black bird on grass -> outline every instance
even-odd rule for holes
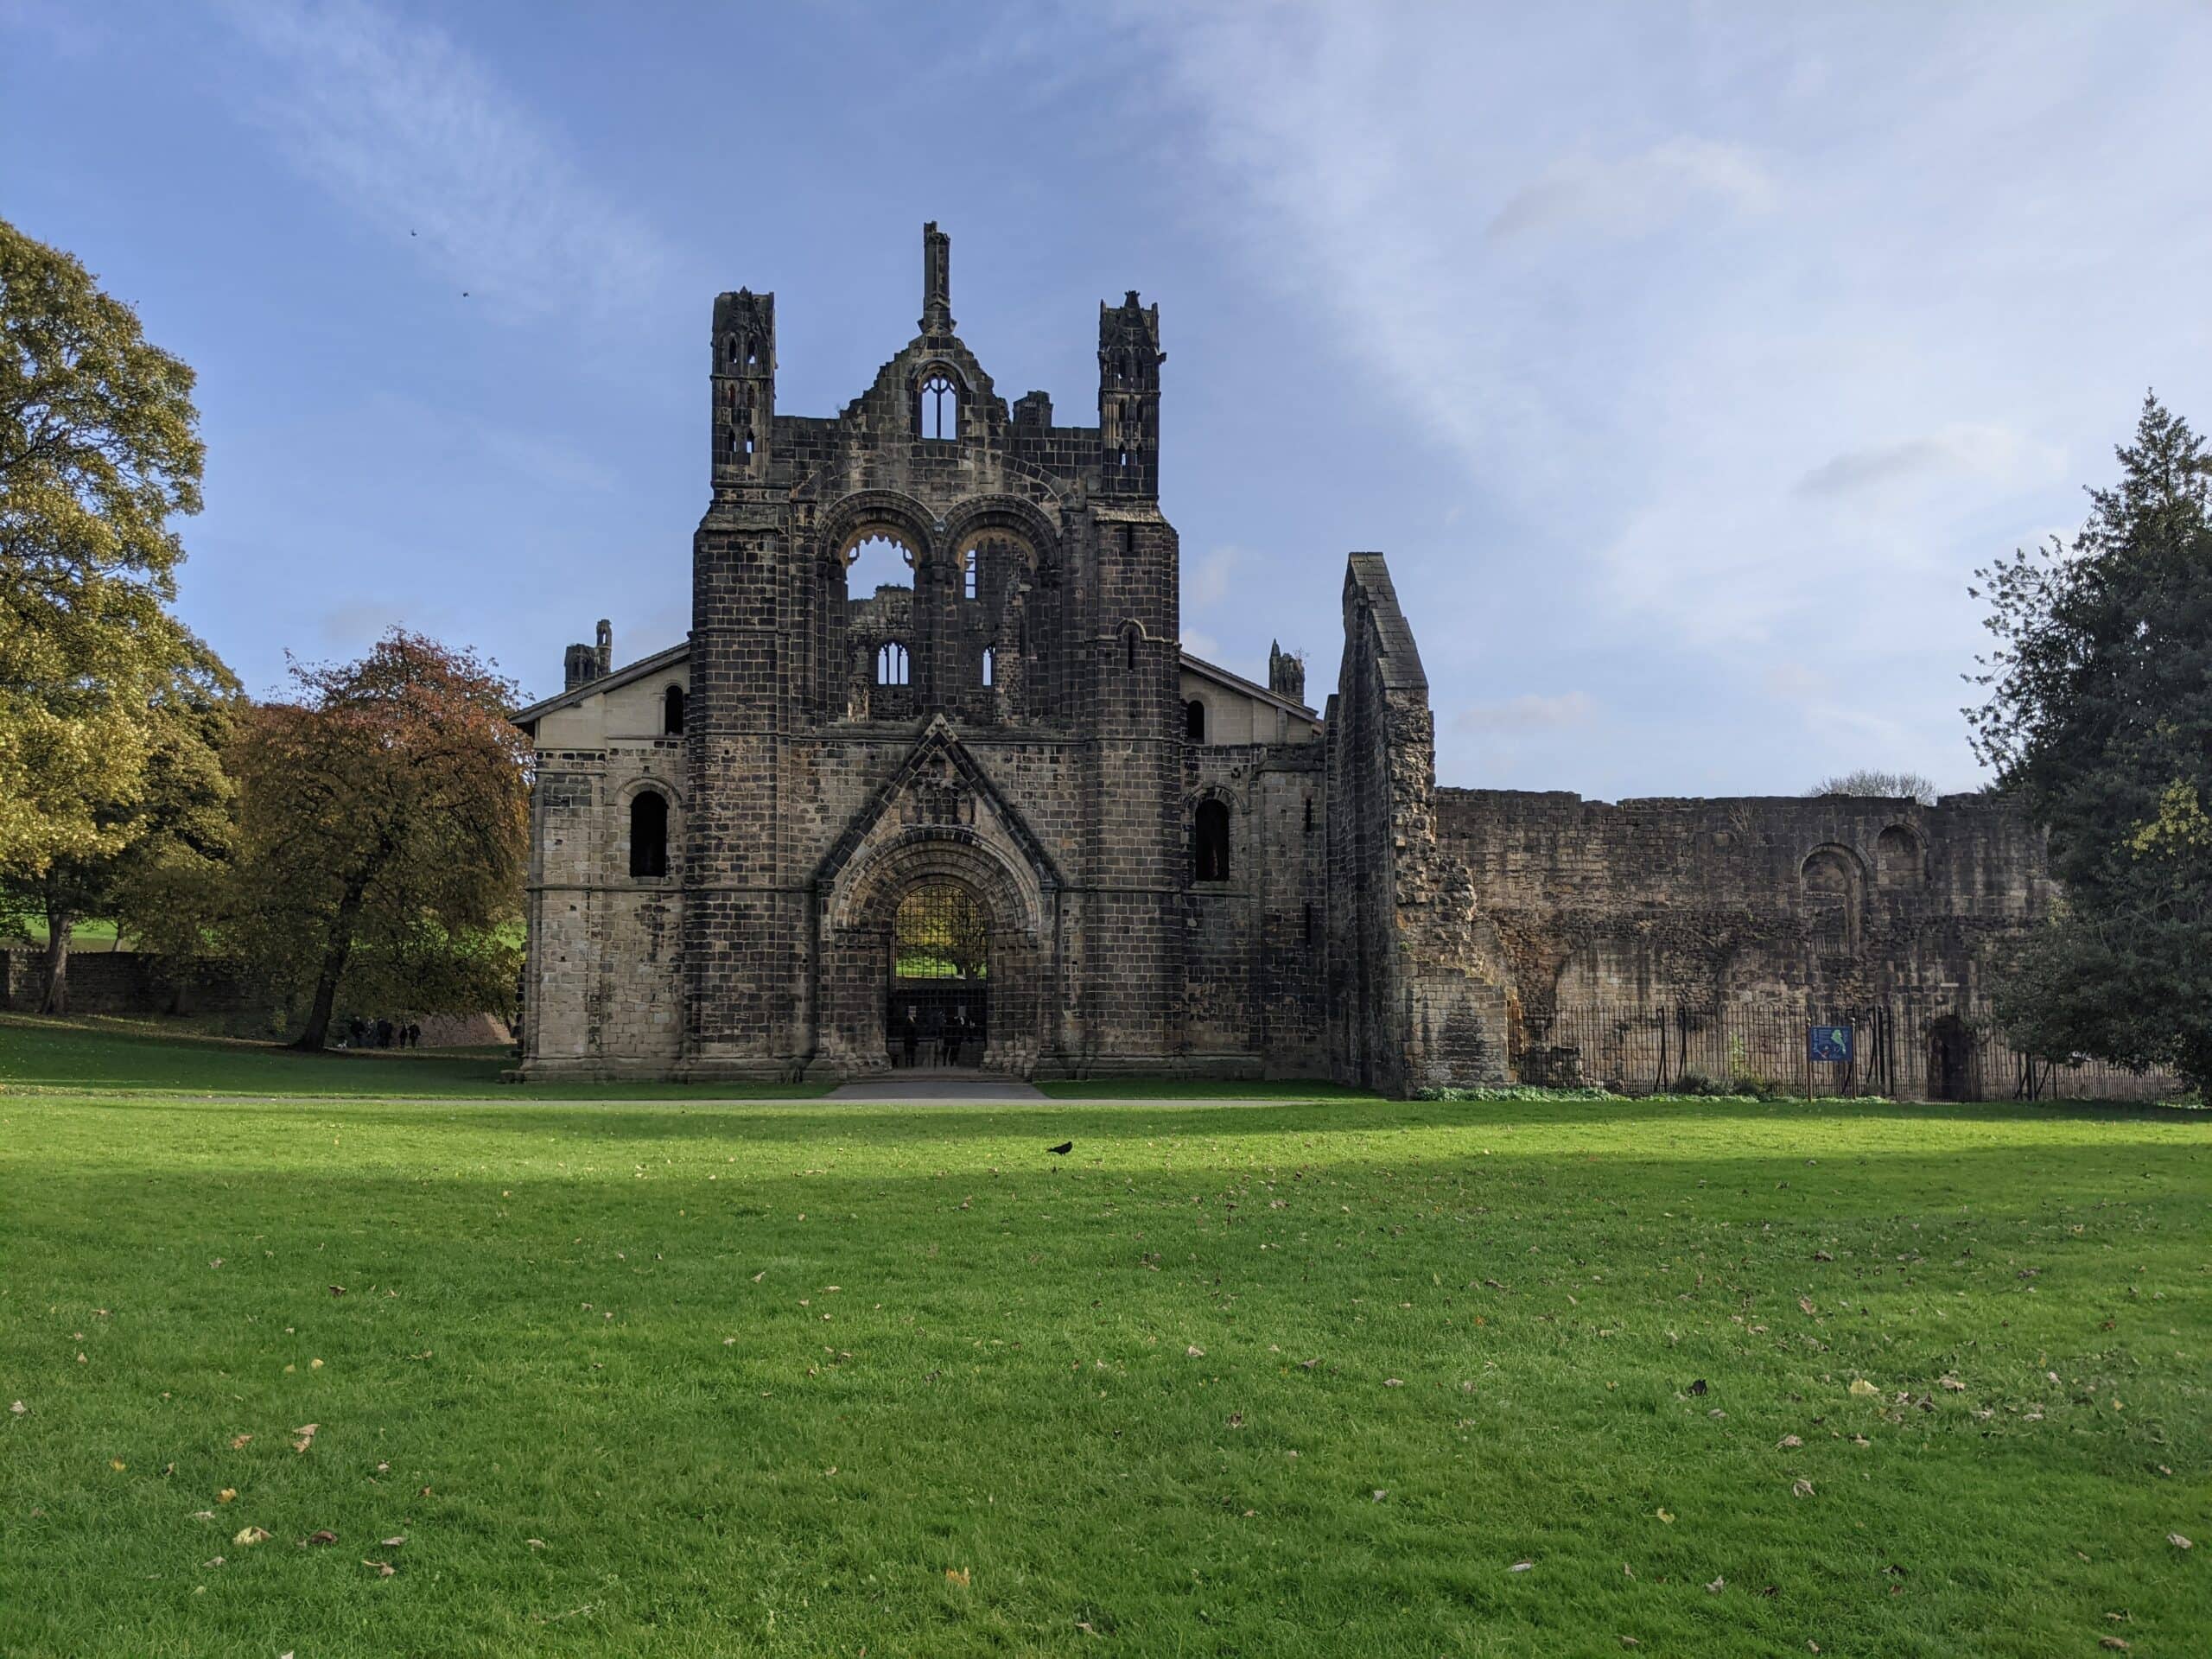
[[[1049,1153],[1057,1155],[1065,1155],[1072,1150],[1073,1144],[1072,1141],[1069,1141],[1047,1149]]]

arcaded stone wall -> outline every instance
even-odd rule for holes
[[[2054,895],[2039,834],[2014,807],[1985,797],[1952,797],[1933,808],[1909,801],[1832,797],[1586,801],[1573,794],[1449,789],[1436,792],[1440,838],[1468,868],[1503,944],[1519,1007],[1531,1013],[1594,1003],[1711,1009],[1730,1003],[1887,1005],[1923,1016],[1986,1014],[1991,970],[2008,939],[2047,912]]]

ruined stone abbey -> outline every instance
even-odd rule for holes
[[[1382,555],[1351,555],[1343,588],[1344,646],[1337,687],[1317,713],[1299,658],[1273,652],[1262,682],[1194,658],[1179,646],[1178,537],[1160,508],[1160,315],[1133,293],[1099,309],[1096,421],[1063,425],[1041,391],[1007,400],[954,329],[947,237],[925,228],[920,330],[850,404],[826,417],[778,410],[774,296],[739,290],[714,302],[709,372],[710,498],[694,538],[692,626],[685,643],[618,665],[608,630],[569,650],[564,690],[518,716],[537,744],[523,1039],[526,1077],[843,1077],[932,1063],[1034,1076],[1122,1073],[1330,1077],[1395,1092],[1510,1080],[1597,1081],[1675,1056],[1732,1008],[1883,1011],[1893,1093],[1998,1090],[2004,1079],[1978,1077],[1989,956],[2051,902],[2037,833],[1999,803],[1793,797],[1594,803],[1567,794],[1438,788],[1422,661]]]

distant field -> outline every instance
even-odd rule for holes
[[[482,1100],[347,1092],[386,1079],[435,1095],[495,1062],[436,1056],[312,1059],[30,1029],[0,1033],[0,1653],[23,1655],[739,1654],[1749,1655],[1911,1655],[2212,1652],[2212,1119],[2177,1111],[1693,1102],[885,1106],[806,1102],[581,1104],[494,1085]],[[54,1082],[95,1055],[122,1087]]]

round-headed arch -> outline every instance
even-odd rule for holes
[[[872,489],[847,495],[823,510],[817,517],[816,542],[823,560],[840,573],[861,543],[879,537],[896,543],[906,550],[917,570],[932,558],[939,547],[933,517],[921,503],[901,492]]]
[[[985,910],[993,938],[1017,937],[1033,943],[1039,937],[1043,900],[1033,875],[1014,868],[968,830],[938,826],[915,826],[868,852],[841,874],[829,910],[834,927],[890,926],[900,900],[915,887],[933,880],[950,880],[965,888]]]

